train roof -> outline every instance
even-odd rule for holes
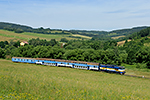
[[[60,62],[58,61],[63,62],[75,63],[84,64],[95,65],[99,65],[99,63],[91,62],[80,61],[68,60],[58,59],[44,58],[35,58],[21,57],[12,57],[14,58],[25,59],[29,59],[42,60],[52,61],[56,61]]]
[[[106,64],[102,64],[100,65],[111,67],[113,67],[116,68],[114,67],[119,68],[126,68],[123,66],[112,65]]]
[[[82,64],[93,65],[97,65],[98,67],[99,63],[91,62],[80,61],[68,60],[58,59],[44,58],[35,58],[21,57],[13,57],[11,58],[25,59],[38,60],[42,60],[53,61],[62,62],[75,63]],[[119,68],[126,68],[123,66],[112,65],[106,64],[99,64],[105,67],[113,67],[116,68],[114,67]]]

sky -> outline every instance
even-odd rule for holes
[[[60,29],[65,29],[69,30],[73,29],[86,30],[93,30],[108,31],[117,29],[130,28],[140,26],[150,26],[150,0],[0,0],[0,22],[7,22],[30,26],[34,28],[45,27],[43,28]]]

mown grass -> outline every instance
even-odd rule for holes
[[[123,37],[125,37],[125,35],[122,35],[122,36],[110,37],[113,39],[117,39]]]
[[[48,40],[55,39],[58,41],[62,40],[61,39],[61,38],[65,38],[69,40],[74,39],[78,39],[76,38],[68,37],[73,35],[71,34],[67,35],[63,34],[55,34],[57,35],[53,34],[41,34],[28,32],[20,33],[15,33],[11,31],[1,30],[0,31],[0,40],[8,41],[13,40],[29,40],[33,38],[37,38],[44,39]],[[79,37],[83,37],[88,39],[91,37],[88,37],[80,35]],[[61,31],[54,31],[50,32],[53,33],[57,32],[58,33],[63,32]],[[70,32],[66,32],[64,33],[68,33]]]
[[[118,46],[122,46],[125,42],[125,40],[123,41],[117,42],[117,44]],[[127,40],[128,42],[132,40],[129,40],[131,39]]]
[[[105,100],[123,100],[127,99],[136,100],[142,99],[140,100],[149,100],[150,98],[149,92],[150,90],[150,84],[149,86],[150,81],[149,79],[139,78],[130,77],[118,75],[116,74],[111,74],[103,72],[90,71],[82,70],[60,67],[54,67],[31,64],[15,63],[14,63],[9,60],[6,60],[0,59],[0,99],[18,99],[22,100],[27,99],[46,99],[57,100],[70,99],[74,100],[79,99],[85,99],[89,100],[93,99],[98,100],[102,99]]]
[[[81,35],[76,34],[74,35],[75,34],[71,35],[74,36],[85,38],[88,39],[92,39],[92,37]]]
[[[69,35],[57,35],[43,34],[39,34],[27,32],[25,32],[20,34],[24,35],[33,36],[33,37],[43,39],[49,40],[54,39],[59,40],[64,37]]]
[[[9,31],[4,30],[0,30],[0,36],[7,37],[11,37],[13,39],[21,39],[28,40],[33,38],[37,38],[49,40],[54,39],[59,40],[63,37],[65,36],[63,35],[55,35],[41,34],[27,32],[21,33],[16,33]]]
[[[28,38],[16,36],[13,35],[3,34],[0,33],[0,36],[8,37],[21,39],[27,40]]]

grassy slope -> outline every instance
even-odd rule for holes
[[[125,35],[122,35],[122,36],[110,37],[113,39],[117,39],[123,37],[125,37]]]
[[[126,40],[117,42],[118,47],[119,46],[122,46],[125,42],[125,41]],[[127,40],[128,42],[132,40],[129,40],[131,39]]]
[[[150,80],[148,79],[137,78],[118,75],[101,72],[90,71],[74,69],[57,67],[53,67],[38,65],[30,64],[14,63],[8,60],[6,60],[0,59],[0,99],[26,99],[57,99],[86,99],[90,100],[93,99],[98,100],[102,99],[109,100],[113,99],[115,100],[132,99],[130,100],[142,99],[149,100],[150,98],[149,92],[150,88]]]
[[[125,39],[124,41],[121,41],[117,42],[117,45],[121,46],[125,43]],[[144,38],[146,37],[142,37],[139,39],[133,41],[138,42],[139,42]],[[144,46],[150,46],[150,43],[145,43]],[[131,41],[129,38],[128,42]],[[148,38],[150,38],[149,36]]]
[[[47,40],[55,39],[59,41],[61,38],[65,38],[69,40],[71,39],[75,39],[77,38],[66,37],[70,35],[54,35],[42,34],[30,33],[31,32],[18,33],[20,34],[9,31],[4,30],[0,30],[0,41],[4,41],[8,40],[6,41],[15,40],[26,40],[34,38],[46,39]],[[77,37],[83,37],[89,39],[90,37],[80,35],[80,36]],[[56,33],[54,32],[61,33],[57,31],[56,31],[52,31],[52,33]]]
[[[122,67],[123,65],[126,69],[126,74],[131,75],[135,75],[140,77],[144,76],[145,77],[150,78],[150,70],[148,69],[140,69],[136,68],[136,65],[134,65],[122,64]]]

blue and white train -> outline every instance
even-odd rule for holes
[[[29,63],[34,64],[47,65],[51,66],[66,67],[75,68],[89,70],[93,70],[102,71],[111,72],[118,73],[122,75],[126,74],[125,73],[125,67],[121,66],[113,65],[105,65],[103,64],[90,62],[78,61],[67,60],[55,59],[39,58],[33,58],[17,57],[12,57],[12,61],[14,62]]]

